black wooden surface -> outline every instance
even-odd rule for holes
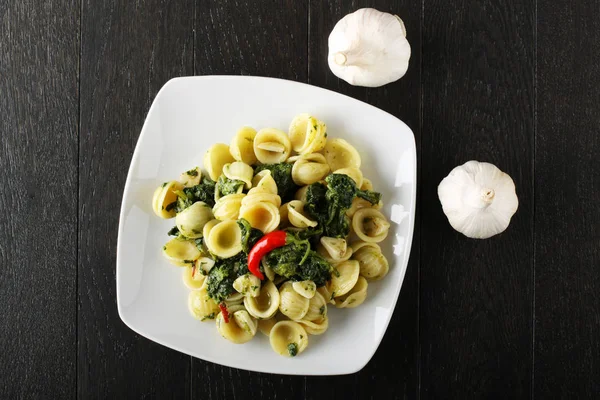
[[[595,0],[540,2],[533,0],[216,1],[25,0],[0,1],[0,206],[4,212],[0,220],[0,398],[198,399],[443,398],[600,398],[600,72],[600,4]],[[290,377],[241,371],[194,359],[141,338],[119,321],[115,295],[115,256],[119,208],[128,165],[148,108],[160,87],[172,76],[232,74],[274,76],[318,85],[364,100],[404,120],[413,130],[417,144],[419,195],[412,255],[397,307],[381,346],[369,364],[355,375],[328,377]],[[366,5],[401,15],[406,25],[413,53],[407,75],[399,81],[378,89],[354,88],[332,75],[326,64],[327,36],[339,18]],[[513,177],[521,204],[506,233],[485,241],[469,240],[449,227],[437,198],[437,184],[453,167],[471,159],[493,162]]]

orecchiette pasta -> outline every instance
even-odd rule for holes
[[[230,258],[242,251],[241,238],[241,230],[236,221],[224,221],[215,225],[210,231],[209,235],[204,238],[205,243],[210,252],[218,257],[225,258]]]
[[[328,285],[329,291],[331,292],[333,297],[339,297],[349,292],[355,285],[358,279],[360,271],[360,267],[358,261],[352,260],[348,260],[337,264],[336,269],[339,274],[332,274],[332,278]]]
[[[189,266],[202,255],[201,254],[196,245],[191,241],[177,237],[172,239],[163,246],[163,254],[171,264],[178,266]]]
[[[367,296],[367,289],[368,285],[367,281],[364,277],[360,276],[354,286],[349,292],[342,296],[336,298],[336,302],[335,306],[338,308],[353,308],[358,306],[362,304],[365,300]]]
[[[310,300],[294,290],[291,282],[288,281],[283,283],[279,290],[280,296],[280,302],[279,309],[282,314],[293,320],[300,320],[305,316],[308,311]]]
[[[225,322],[223,315],[219,313],[216,318],[216,325],[219,332],[224,338],[234,343],[240,344],[248,342],[255,336],[257,329],[257,323],[242,306],[229,306],[228,311],[231,317],[228,323]]]
[[[196,167],[184,172],[180,175],[179,182],[185,187],[191,187],[199,184],[202,177],[202,173],[199,167]]]
[[[234,159],[245,163],[249,165],[255,164],[257,160],[254,151],[253,145],[256,134],[256,130],[250,127],[243,127],[238,130],[231,142],[229,150]]]
[[[213,181],[217,181],[219,177],[222,173],[223,167],[225,164],[234,162],[235,160],[230,153],[229,148],[226,144],[218,143],[209,148],[204,157],[204,167]]]
[[[369,283],[387,276],[390,266],[378,244],[388,236],[390,224],[382,212],[381,193],[374,192],[372,183],[361,171],[361,154],[346,140],[328,138],[326,124],[310,114],[299,114],[291,122],[288,133],[275,128],[254,129],[250,127],[239,128],[229,145],[218,143],[209,148],[203,158],[204,172],[196,167],[182,173],[176,181],[166,182],[155,190],[152,200],[153,213],[162,218],[175,218],[175,225],[167,233],[174,237],[163,246],[162,254],[170,263],[182,267],[182,283],[189,289],[188,308],[193,317],[201,321],[214,319],[218,333],[233,343],[247,343],[260,331],[267,336],[274,351],[285,356],[292,357],[302,353],[308,347],[308,335],[322,335],[329,327],[328,303],[340,309],[353,308],[365,302]],[[348,239],[359,239],[348,245]]]
[[[239,214],[243,199],[246,195],[242,193],[240,194],[232,194],[222,197],[218,200],[213,208],[213,213],[215,218],[222,221],[229,220],[238,220]]]
[[[273,164],[283,162],[289,157],[291,150],[291,144],[287,135],[282,131],[272,128],[267,128],[259,131],[254,139],[254,151],[258,161],[264,164]]]
[[[274,351],[283,356],[292,357],[302,353],[306,348],[308,344],[308,335],[305,329],[299,323],[291,321],[279,321],[271,329],[269,337],[271,345]]]
[[[197,319],[201,321],[204,321],[215,318],[219,312],[219,306],[209,297],[205,285],[199,290],[191,290],[188,297],[188,307],[191,314]]]
[[[350,259],[352,252],[352,248],[348,247],[345,239],[339,238],[335,238],[323,236],[321,237],[319,245],[317,247],[317,252],[323,256],[328,262],[336,263]]]
[[[292,178],[297,185],[308,185],[324,179],[330,171],[330,169],[324,156],[318,153],[313,153],[311,154],[303,155],[296,158],[291,158],[287,161],[293,161],[292,174]]]
[[[268,319],[274,316],[279,307],[280,301],[280,295],[278,289],[271,281],[268,281],[263,284],[257,297],[247,296],[244,297],[244,304],[249,313],[254,317],[258,319]]]
[[[292,288],[299,294],[304,297],[308,299],[312,299],[315,295],[316,291],[316,286],[314,282],[309,280],[305,280],[303,281],[297,281],[292,283]]]
[[[387,237],[390,226],[390,224],[380,211],[373,208],[364,208],[357,210],[352,218],[352,226],[354,231],[359,238],[360,239],[366,242],[375,242],[377,243],[382,241]]]
[[[360,275],[369,280],[378,280],[383,278],[389,272],[389,265],[387,260],[381,252],[380,248],[377,244],[368,242],[356,242],[351,247],[356,249],[351,259],[358,261],[360,266]]]
[[[152,205],[153,210],[156,215],[162,218],[167,219],[175,217],[175,210],[174,206],[177,200],[177,196],[176,191],[183,190],[183,186],[180,182],[174,181],[164,183],[156,189],[153,196]]]
[[[203,229],[205,224],[214,218],[211,208],[205,202],[196,202],[176,215],[175,221],[180,233],[189,238],[198,238],[203,236]]]
[[[276,182],[273,178],[270,170],[264,170],[259,172],[253,177],[252,181],[253,189],[247,193],[265,192],[274,195],[278,195],[278,190]]]
[[[301,201],[293,200],[280,207],[279,211],[282,220],[287,221],[293,226],[300,228],[315,227],[318,223],[312,220],[305,214],[304,209],[304,205]]]
[[[250,189],[252,186],[253,170],[251,166],[243,162],[238,161],[231,163],[223,165],[223,174],[229,179],[234,180],[238,180],[244,182],[246,189]]]
[[[240,210],[240,218],[244,218],[249,222],[251,226],[260,230],[264,233],[268,233],[274,231],[279,226],[280,220],[280,214],[278,208],[273,204],[269,202],[257,202],[248,206],[244,205]]]
[[[353,146],[343,139],[336,139],[328,140],[324,150],[324,155],[332,171],[335,171],[344,168],[351,167],[360,168],[361,164],[361,158],[359,154]]]
[[[197,290],[201,289],[203,285],[205,280],[205,276],[195,267],[187,267],[183,269],[183,275],[182,275],[184,283],[187,287],[193,290]]]

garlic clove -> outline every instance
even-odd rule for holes
[[[485,239],[505,231],[518,207],[518,201],[513,180],[505,173],[492,164],[478,161],[470,161],[453,169],[447,177],[443,179],[438,187],[438,195],[444,212],[453,228],[470,238]]]
[[[363,8],[345,16],[336,24],[329,37],[329,53],[328,60],[329,66],[334,74],[352,85],[371,87],[378,87],[399,79],[407,72],[411,51],[410,45],[406,37],[406,29],[404,24],[398,16],[382,12],[372,8]]]

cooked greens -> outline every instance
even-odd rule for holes
[[[238,224],[241,230],[242,236],[241,243],[242,241],[242,249],[244,253],[248,254],[254,245],[263,235],[262,231],[258,229],[251,227],[250,223],[246,220],[242,218],[237,221]]]
[[[238,190],[246,184],[242,181],[227,178],[225,175],[221,175],[218,180],[216,186],[217,186],[216,191],[217,189],[221,196],[225,196],[230,194],[234,194],[238,193]]]
[[[246,257],[243,253],[227,259],[218,259],[213,267],[211,268],[207,278],[207,294],[217,303],[219,303],[235,292],[233,285],[234,280],[240,276],[248,273]]]
[[[289,163],[280,163],[276,164],[268,164],[258,165],[255,170],[255,174],[263,170],[267,170],[271,171],[272,176],[277,186],[279,195],[284,203],[292,199],[295,193],[300,188],[294,182],[292,178],[292,170],[293,164]]]

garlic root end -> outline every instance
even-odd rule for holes
[[[336,64],[341,65],[345,65],[347,60],[347,57],[344,53],[340,52],[339,52],[334,55],[334,60]]]
[[[481,197],[484,203],[489,204],[491,204],[494,199],[495,195],[495,191],[492,189],[483,189],[482,194],[481,192]]]

